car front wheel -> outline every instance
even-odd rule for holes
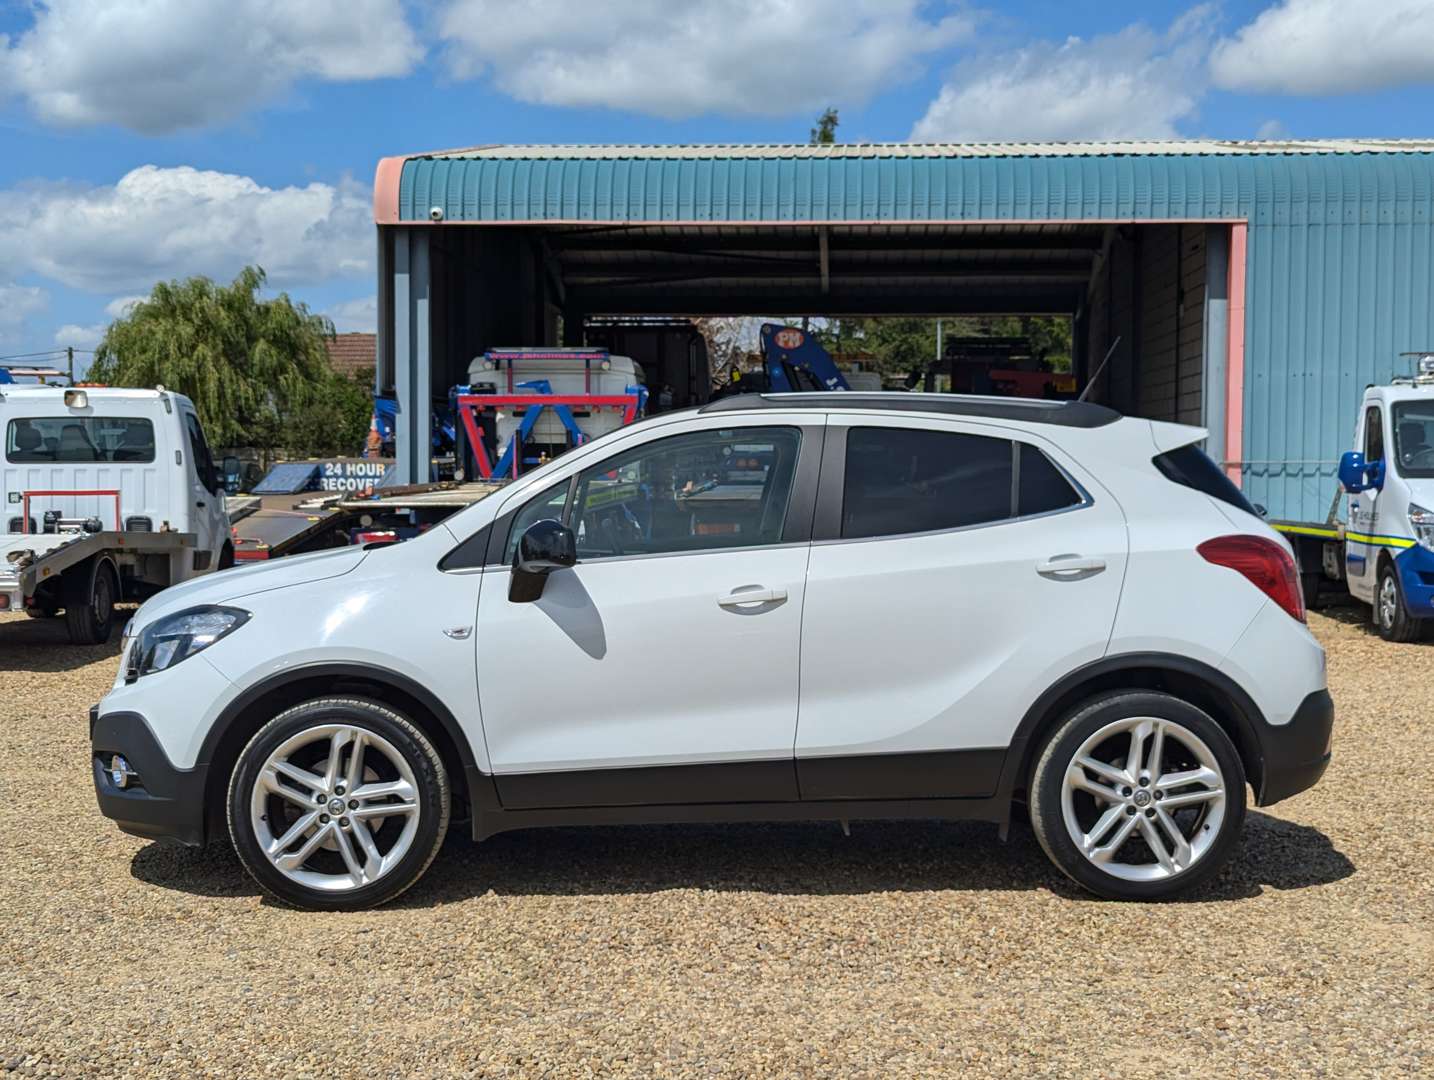
[[[414,884],[433,861],[446,833],[450,806],[449,782],[440,756],[423,732],[403,716],[377,702],[358,699],[325,699],[306,702],[277,716],[262,727],[242,751],[231,777],[227,802],[230,833],[244,867],[269,894],[295,907],[320,910],[358,910],[389,902]]]
[[[1032,824],[1043,850],[1066,875],[1094,893],[1111,899],[1162,900],[1181,894],[1214,877],[1236,845],[1246,810],[1245,777],[1239,756],[1229,737],[1210,716],[1188,703],[1162,692],[1130,691],[1107,694],[1080,706],[1055,729],[1040,754],[1029,785]]]

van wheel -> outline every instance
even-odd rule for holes
[[[376,702],[360,699],[321,699],[298,705],[268,721],[241,752],[230,780],[227,802],[230,834],[242,864],[265,891],[286,904],[310,910],[361,910],[391,901],[418,881],[435,857],[447,831],[450,812],[450,784],[442,760],[430,740],[405,717]]]
[[[70,642],[79,645],[105,644],[110,637],[114,620],[114,606],[118,593],[118,584],[112,565],[108,560],[100,559],[71,568],[62,578],[65,618]]]
[[[1072,880],[1102,897],[1126,900],[1163,900],[1179,895],[1211,879],[1226,862],[1238,840],[1246,810],[1245,775],[1237,751],[1224,731],[1203,711],[1166,693],[1120,690],[1100,696],[1075,709],[1055,730],[1041,751],[1029,785],[1032,826],[1046,855]]]
[[[1397,570],[1392,562],[1385,561],[1379,570],[1372,612],[1376,630],[1384,640],[1403,643],[1417,640],[1421,634],[1421,621],[1410,616],[1405,603]]]

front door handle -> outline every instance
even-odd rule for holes
[[[1069,580],[1078,577],[1092,576],[1106,569],[1106,561],[1098,557],[1086,557],[1074,554],[1054,556],[1036,564],[1036,572],[1043,576],[1059,580]]]
[[[789,597],[786,589],[777,589],[756,585],[740,587],[723,596],[717,597],[717,603],[724,608],[733,608],[761,604],[783,602]]]

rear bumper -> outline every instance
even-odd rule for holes
[[[1268,806],[1308,789],[1320,780],[1330,763],[1334,708],[1327,688],[1311,693],[1303,700],[1288,723],[1281,725],[1258,723],[1258,735],[1263,763],[1263,775],[1256,802],[1261,806]]]
[[[90,712],[93,780],[101,814],[115,821],[121,830],[135,836],[198,847],[205,843],[204,797],[207,765],[202,762],[187,770],[174,767],[141,715],[129,711],[100,715],[96,706]],[[123,789],[116,785],[108,772],[108,762],[113,754],[123,754],[139,779]]]

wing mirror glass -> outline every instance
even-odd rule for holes
[[[513,602],[533,602],[540,598],[544,589],[547,576],[555,570],[571,567],[576,564],[576,537],[572,530],[554,519],[535,521],[520,537],[514,555],[509,587],[509,600]]]

